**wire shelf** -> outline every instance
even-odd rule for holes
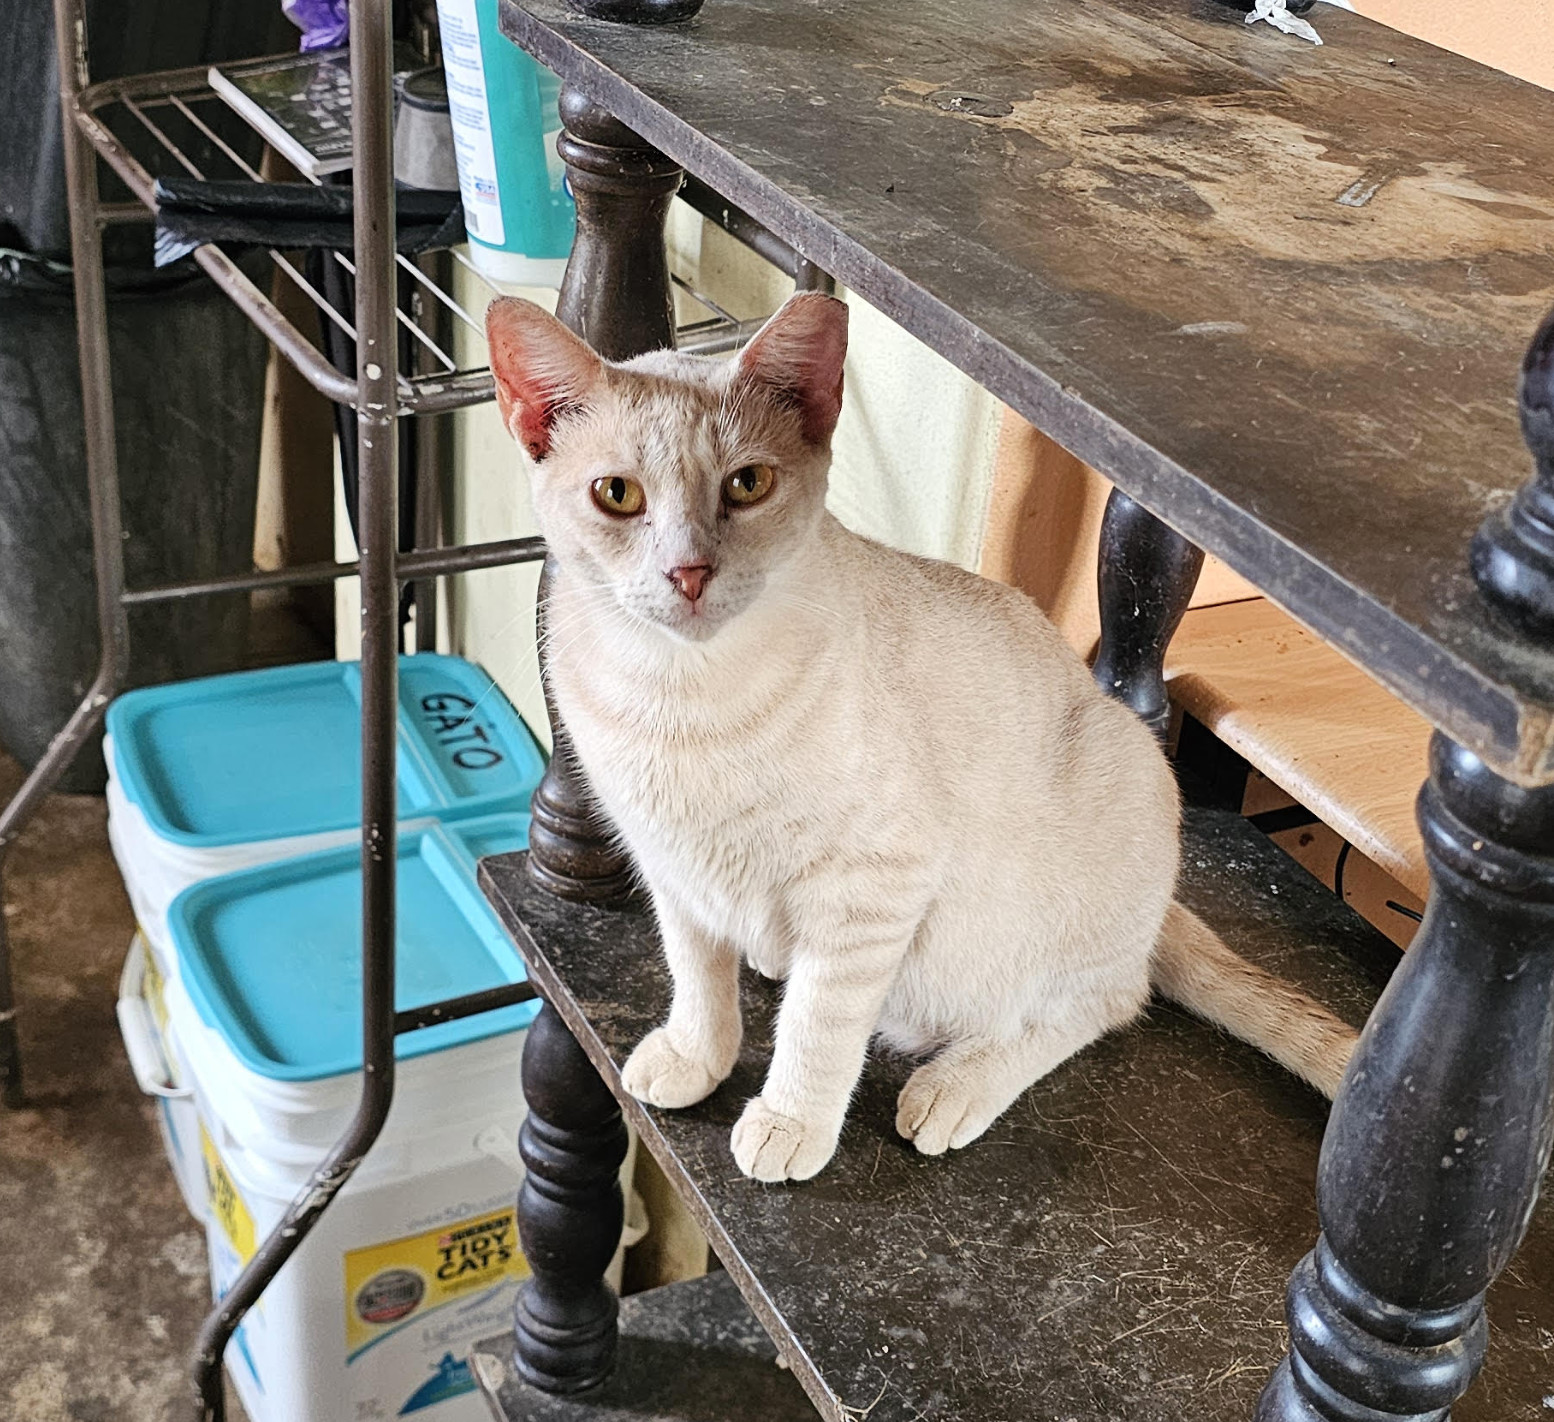
[[[156,212],[153,185],[158,177],[182,175],[204,180],[264,182],[256,163],[241,151],[257,137],[209,85],[204,66],[105,81],[82,90],[76,102],[76,120],[96,151],[149,214]],[[477,404],[493,398],[493,381],[488,366],[460,366],[452,333],[461,325],[475,336],[477,350],[485,347],[484,323],[417,259],[397,253],[402,295],[396,321],[411,343],[413,359],[398,381],[399,414],[432,414]],[[312,274],[289,253],[272,247],[267,254],[274,267],[319,313],[319,330],[311,335],[300,330],[225,250],[209,243],[195,250],[194,259],[245,312],[313,387],[330,400],[355,407],[358,399],[357,381],[330,361],[323,338],[324,322],[354,345],[356,337],[351,311],[330,300]],[[760,321],[740,321],[676,276],[674,284],[709,314],[678,328],[678,348],[703,355],[736,349],[759,329]],[[484,292],[480,305],[499,292],[459,248],[447,254]],[[330,250],[323,259],[353,281],[357,269],[349,253]],[[129,217],[124,204],[107,204],[118,222]]]

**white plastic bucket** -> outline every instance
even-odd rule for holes
[[[528,1272],[517,1243],[514,1207],[522,1170],[514,1141],[525,1110],[519,1089],[521,1030],[399,1062],[394,1105],[378,1143],[239,1329],[227,1351],[227,1368],[252,1422],[337,1422],[341,1419],[410,1416],[444,1422],[485,1422],[488,1414],[466,1365],[472,1343],[510,1327],[516,1289]],[[360,1088],[359,1072],[308,1082],[275,1082],[247,1070],[198,1016],[180,982],[165,986],[171,1028],[184,1053],[197,1111],[197,1133],[210,1204],[207,1225],[213,1295],[221,1298],[349,1122]],[[622,1250],[645,1232],[639,1201],[628,1207],[628,1233],[610,1270],[618,1288]],[[635,1145],[622,1170],[623,1188],[630,1180]]]
[[[155,947],[168,975],[177,975],[176,960],[167,934],[166,909],[186,887],[210,878],[320,850],[358,842],[360,835],[357,828],[211,848],[189,848],[158,837],[139,807],[128,800],[116,774],[112,738],[106,738],[104,750],[108,771],[106,794],[109,840],[141,932]],[[429,818],[403,824],[401,829],[410,830],[430,822]]]
[[[155,1103],[159,1132],[180,1193],[191,1214],[202,1224],[206,1222],[206,1178],[200,1150],[198,1116],[192,1087],[173,1036],[167,1012],[165,990],[167,975],[158,954],[153,953],[142,934],[133,937],[120,978],[117,1016],[123,1041],[137,1084]]]

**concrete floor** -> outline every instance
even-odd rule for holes
[[[15,960],[28,1105],[21,1112],[0,1112],[0,1418],[13,1422],[183,1422],[191,1414],[186,1359],[209,1298],[203,1233],[188,1216],[162,1153],[151,1103],[137,1089],[120,1042],[114,1009],[118,978],[134,923],[106,838],[104,801],[92,796],[53,796],[22,836],[7,865],[5,905]],[[13,792],[21,777],[15,763],[0,756],[0,802]]]
[[[3,897],[13,954],[28,1106],[17,1113],[0,1109],[0,1422],[186,1422],[195,1415],[187,1361],[210,1299],[203,1229],[189,1217],[163,1153],[152,1102],[138,1091],[122,1047],[115,1012],[118,979],[135,924],[107,839],[105,801],[93,796],[53,795],[25,831],[7,861]],[[246,662],[255,667],[331,655],[330,636],[304,622],[283,594],[255,596]],[[0,805],[20,784],[21,769],[0,751]],[[228,1422],[243,1422],[242,1409],[229,1394]]]

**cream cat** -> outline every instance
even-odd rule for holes
[[[829,447],[841,406],[848,307],[831,297],[795,295],[732,363],[662,352],[611,365],[535,305],[498,300],[486,318],[501,413],[531,461],[534,507],[557,567],[548,612],[550,685],[594,794],[629,849],[653,901],[675,990],[668,1021],[641,1041],[623,1070],[625,1088],[657,1107],[684,1108],[708,1096],[733,1069],[742,1036],[737,981],[741,958],[786,983],[768,1076],[731,1135],[738,1167],[765,1182],[812,1177],[831,1157],[872,1036],[928,1058],[900,1092],[896,1129],[926,1155],[971,1143],[1029,1086],[1088,1043],[1139,1015],[1153,986],[1264,1050],[1331,1096],[1355,1035],[1304,995],[1239,959],[1173,897],[1178,865],[1178,797],[1171,769],[1142,722],[1096,689],[1085,665],[1022,593],[855,536],[825,511]]]

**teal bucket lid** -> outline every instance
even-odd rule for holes
[[[239,1063],[260,1076],[279,1081],[312,1081],[362,1069],[361,873],[358,847],[326,850],[206,880],[180,893],[167,912],[183,985],[200,1019],[220,1035]],[[396,1010],[407,1010],[527,979],[520,956],[474,882],[477,858],[526,847],[529,816],[508,814],[402,832],[398,842],[398,904],[396,944]],[[533,1001],[402,1034],[396,1040],[396,1059],[405,1060],[526,1028],[539,1010]]]
[[[349,830],[360,825],[360,668],[357,662],[317,662],[219,676],[132,691],[116,699],[106,715],[117,776],[129,801],[140,809],[157,837],[195,850]],[[449,818],[524,810],[545,769],[542,753],[511,704],[482,669],[463,658],[424,653],[399,660],[398,806],[400,819]]]

